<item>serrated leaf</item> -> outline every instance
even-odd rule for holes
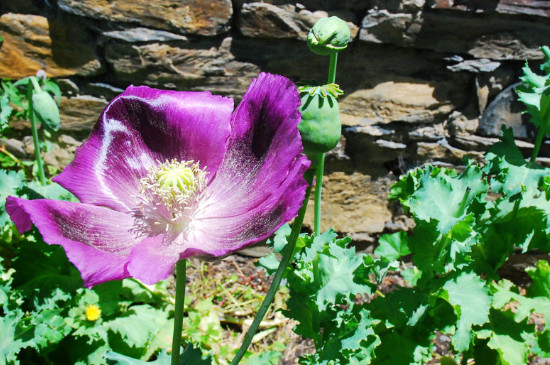
[[[0,318],[0,363],[4,364],[11,363],[16,360],[16,356],[22,348],[27,347],[27,345],[24,341],[17,337],[16,333],[19,321],[23,316],[23,312],[17,308],[16,310],[8,313],[1,317]]]
[[[130,308],[127,316],[122,317],[118,317],[112,320],[103,322],[103,326],[108,330],[117,333],[121,335],[127,346],[134,348],[146,350],[148,344],[160,330],[163,327],[169,325],[166,311],[159,310],[147,305],[135,305]]]
[[[480,169],[474,166],[468,166],[464,172],[457,177],[447,174],[443,171],[436,174],[424,174],[420,180],[421,186],[414,193],[408,203],[412,214],[415,218],[428,222],[433,220],[438,222],[438,231],[442,233],[446,233],[465,216],[469,205],[475,199],[480,199],[486,193],[488,188]]]
[[[443,287],[446,291],[448,295],[448,299],[455,309],[458,319],[456,332],[452,337],[452,345],[459,351],[466,351],[470,346],[473,336],[472,329],[472,325],[481,325],[485,323],[489,320],[489,312],[491,305],[491,298],[483,280],[473,273],[463,273],[455,279],[446,282]]]

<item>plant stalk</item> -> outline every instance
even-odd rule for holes
[[[284,273],[290,261],[293,257],[298,237],[300,233],[308,203],[309,197],[311,190],[314,173],[312,170],[308,170],[304,176],[309,185],[307,189],[303,203],[293,224],[287,245],[277,270],[274,276],[273,281],[260,308],[244,338],[239,351],[233,359],[230,365],[237,365],[244,356],[253,339],[254,336],[258,329],[261,322],[268,310],[280,285]]]
[[[539,130],[536,140],[535,144],[530,161],[531,163],[535,163],[542,143],[543,138],[546,133],[546,128],[542,126]]]
[[[315,185],[314,204],[314,236],[320,235],[321,231],[321,209],[322,187],[322,183],[324,171],[324,167],[325,153],[321,153],[318,158],[319,159],[317,168]]]
[[[186,260],[179,260],[176,265],[176,296],[174,320],[174,325],[172,345],[171,365],[179,365],[180,352],[182,332],[184,311],[185,290],[186,284]]]
[[[46,180],[42,160],[41,156],[40,149],[38,134],[35,117],[33,101],[32,102],[33,90],[33,79],[32,76],[29,80],[27,88],[27,96],[29,111],[29,120],[30,120],[34,146],[39,178],[41,185],[46,185]]]
[[[323,153],[318,156],[319,160],[317,168],[316,180],[315,184],[314,207],[314,236],[320,235],[321,229],[321,207],[322,187],[322,183],[324,172],[324,167],[325,153]],[[337,63],[337,59],[338,53],[330,54],[330,59],[328,75],[328,79],[327,83],[335,83],[336,75]]]
[[[335,53],[330,55],[329,71],[328,78],[328,83],[335,83],[336,77],[337,59],[338,53]]]

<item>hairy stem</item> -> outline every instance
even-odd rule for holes
[[[184,311],[185,290],[186,284],[186,260],[179,260],[176,266],[176,296],[174,320],[174,325],[172,346],[171,365],[179,365],[180,352],[182,332]]]
[[[273,300],[278,289],[284,273],[293,256],[298,237],[300,233],[306,210],[311,190],[311,185],[313,180],[314,172],[309,169],[304,176],[309,185],[306,192],[302,207],[300,209],[293,223],[291,233],[283,255],[277,270],[274,276],[273,281],[260,308],[244,338],[243,342],[238,352],[231,362],[231,365],[237,365],[244,356],[251,343],[254,336],[257,331],[260,324]]]
[[[40,149],[38,134],[35,117],[33,101],[32,102],[33,88],[33,80],[35,84],[37,82],[31,77],[27,86],[27,96],[29,112],[29,120],[30,120],[34,146],[39,178],[41,185],[46,185],[46,180],[42,160],[41,156]]]

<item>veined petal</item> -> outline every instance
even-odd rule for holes
[[[213,176],[222,160],[230,132],[229,120],[233,109],[232,99],[212,95],[207,92],[188,92],[166,91],[143,87],[131,87],[111,102],[100,117],[89,138],[78,150],[72,163],[59,175],[53,180],[72,192],[84,203],[105,206],[124,212],[134,209],[137,203],[136,197],[140,180],[147,172],[148,168],[159,161],[163,162],[171,159],[196,161]]]
[[[286,178],[272,193],[268,198],[254,208],[237,215],[226,215],[223,207],[215,204],[209,205],[209,209],[204,210],[205,216],[198,215],[194,221],[194,231],[181,257],[187,257],[199,254],[204,254],[216,256],[224,256],[268,237],[284,224],[295,217],[304,200],[307,183],[302,177],[308,166],[308,160],[302,155],[297,158]]]
[[[295,164],[309,166],[309,162],[301,154],[303,147],[297,126],[301,118],[298,108],[300,100],[296,87],[289,79],[280,76],[261,73],[251,84],[233,115],[232,124],[232,133],[225,158],[214,180],[209,188],[211,204],[217,206],[212,208],[218,212],[223,211],[223,216],[239,215],[256,207],[271,196],[287,178],[299,179],[303,181],[303,177],[287,176]],[[305,191],[305,182],[299,186]],[[220,216],[217,212],[214,216]]]
[[[171,273],[172,267],[176,264],[179,259],[179,252],[175,251],[174,245],[163,245],[163,235],[153,237],[149,237],[140,242],[134,249],[130,256],[127,268],[131,276],[138,279],[147,284],[154,284],[161,280],[167,279]]]
[[[119,280],[129,276],[126,266],[130,252],[138,242],[132,233],[133,221],[132,216],[106,208],[86,204],[43,199],[29,200],[9,196],[6,202],[6,210],[21,233],[31,229],[34,222],[47,244],[58,244],[63,247],[69,260],[78,268],[84,281],[85,286],[90,287],[109,280]]]
[[[291,81],[281,76],[260,74],[259,78],[253,81],[235,112],[232,121],[232,132],[226,156],[214,180],[209,187],[209,193],[195,217],[198,227],[204,225],[200,232],[199,248],[206,253],[219,252],[225,254],[268,236],[284,223],[296,216],[304,197],[307,184],[303,178],[303,174],[309,165],[307,158],[301,154],[303,149],[297,126],[301,118],[298,108],[300,100],[297,90]],[[206,228],[216,226],[216,230]]]

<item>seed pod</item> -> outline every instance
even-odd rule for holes
[[[318,20],[308,34],[307,41],[309,49],[313,52],[320,55],[330,55],[338,52],[346,48],[351,38],[350,29],[346,22],[335,16],[328,18],[322,18]]]
[[[38,117],[40,122],[46,129],[56,131],[59,129],[60,121],[59,110],[57,105],[49,93],[43,90],[33,93],[32,97],[33,107],[34,111]]]
[[[334,148],[340,140],[341,132],[341,123],[337,96],[342,93],[336,84],[330,84],[325,86],[315,87],[304,87],[300,88],[301,102],[300,111],[302,115],[302,119],[298,126],[304,147],[304,152],[308,157],[322,153],[326,153]]]

